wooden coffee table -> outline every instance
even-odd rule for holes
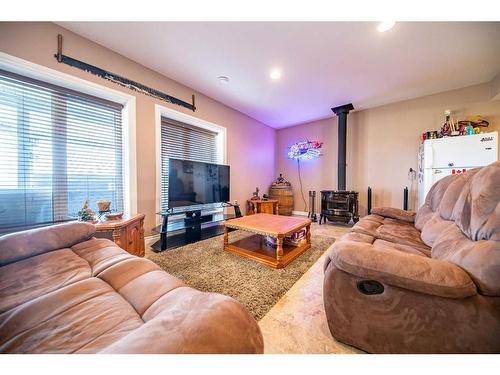
[[[305,251],[311,247],[311,241],[310,230],[311,220],[304,218],[274,215],[262,213],[229,220],[225,221],[224,238],[224,250],[238,255],[244,257],[252,259],[274,268],[283,268]],[[283,243],[283,238],[290,235],[306,227],[306,239],[298,246],[292,246]],[[229,244],[228,228],[243,230],[255,234]],[[277,246],[272,246],[267,243],[265,236],[270,236],[276,238]]]

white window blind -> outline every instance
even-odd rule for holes
[[[181,159],[211,163],[222,163],[222,154],[217,146],[217,137],[218,133],[202,128],[183,123],[170,119],[162,117],[161,128],[161,207],[162,213],[168,209],[168,187],[169,165],[169,158]],[[205,205],[200,205],[197,209],[205,209],[214,207],[213,203]]]
[[[96,212],[96,202],[101,199],[112,200],[112,209],[123,210],[122,135],[121,105],[81,93],[0,70],[0,137],[2,145],[0,149],[0,233],[29,227],[74,219],[86,199]]]

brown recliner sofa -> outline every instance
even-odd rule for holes
[[[500,353],[500,162],[485,167],[472,170],[465,174],[448,176],[434,184],[426,198],[425,204],[415,213],[389,208],[372,209],[372,214],[363,218],[330,249],[324,268],[324,302],[329,328],[334,338],[372,353]]]
[[[108,240],[93,238],[94,225],[76,222],[6,235],[0,238],[0,353],[263,353],[263,339],[257,323],[240,303],[231,298],[218,294],[201,292],[186,286],[179,280],[162,270],[151,261],[131,255]]]

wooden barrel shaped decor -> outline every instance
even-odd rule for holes
[[[291,184],[289,182],[285,181],[281,174],[269,189],[269,198],[278,200],[278,211],[279,215],[291,216],[294,206],[293,192]]]

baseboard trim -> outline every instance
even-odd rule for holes
[[[294,211],[296,210],[292,211],[292,215],[303,216],[308,216],[309,214],[308,212],[302,211]]]

